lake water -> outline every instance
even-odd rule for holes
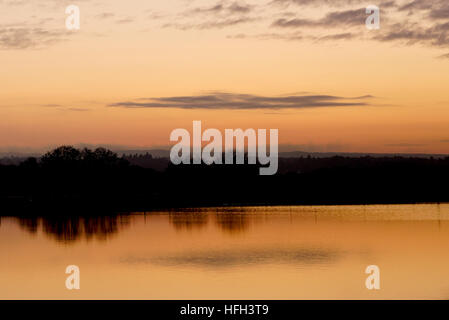
[[[449,299],[449,203],[413,205],[318,206],[227,208],[194,209],[190,210],[125,214],[107,217],[35,218],[0,217],[0,299],[348,299],[382,299],[386,298],[433,299]],[[67,290],[65,285],[67,265],[76,265],[80,267],[81,290]],[[380,290],[368,290],[365,285],[367,265],[377,265],[380,269]]]

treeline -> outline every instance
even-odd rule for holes
[[[121,157],[129,162],[132,165],[140,166],[140,167],[153,169],[158,171],[162,171],[166,170],[170,162],[168,158],[158,157],[153,157],[153,155],[147,152],[148,153],[142,154],[125,154]]]
[[[0,165],[0,214],[14,214],[21,211],[62,213],[72,211],[83,212],[143,210],[148,211],[159,208],[182,207],[240,205],[347,204],[438,202],[449,202],[448,184],[449,178],[449,158],[416,158],[386,157],[382,158],[364,157],[353,158],[345,157],[317,158],[279,158],[279,172],[273,176],[259,176],[259,165],[185,165],[175,166],[168,163],[163,171],[133,164],[126,155],[121,157],[111,151],[101,148],[93,150],[63,146],[46,154],[39,159],[30,158],[17,165]],[[134,160],[145,157],[136,156]]]

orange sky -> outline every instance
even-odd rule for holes
[[[0,0],[0,151],[46,148],[54,145],[86,143],[144,147],[169,145],[169,133],[176,128],[191,128],[193,120],[202,120],[204,128],[279,128],[279,142],[308,151],[403,152],[449,153],[449,59],[444,57],[449,51],[449,18],[442,17],[437,9],[449,8],[447,1],[417,1],[412,7],[407,0],[396,0],[393,5],[377,3],[381,9],[381,30],[367,30],[359,14],[366,4],[362,1],[336,0],[331,6],[320,0],[305,6],[294,0],[257,1],[189,1],[179,0],[147,1],[91,0],[67,1],[41,0],[39,4],[16,0]],[[317,107],[314,103],[284,106],[274,105],[248,109],[241,106],[215,108],[213,104],[198,106],[200,96],[214,96],[217,92],[248,95],[258,101],[281,96],[302,100],[304,96],[333,96],[330,105]],[[81,11],[81,30],[67,32],[65,25],[67,4],[77,4]],[[141,98],[181,97],[193,100],[188,109],[180,104],[151,107]],[[279,27],[280,18],[289,23],[287,27]],[[374,97],[355,100],[346,99],[366,95]],[[123,101],[140,108],[125,107]],[[335,106],[332,102],[342,102],[343,106]]]

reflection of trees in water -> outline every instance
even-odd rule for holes
[[[39,223],[38,218],[34,217],[30,218],[22,217],[20,217],[16,219],[18,219],[20,227],[23,229],[24,229],[33,234],[37,233]]]
[[[83,217],[48,217],[34,218],[22,217],[18,218],[19,225],[24,229],[33,234],[37,233],[40,225],[45,234],[58,241],[69,243],[84,239],[87,240],[95,239],[100,240],[106,240],[111,236],[118,233],[120,229],[128,225],[129,225],[129,217],[120,215],[121,216],[105,216]]]
[[[18,217],[16,218],[21,228],[32,234],[36,234],[40,229],[48,236],[54,240],[69,243],[78,241],[83,239],[88,240],[94,239],[103,241],[118,233],[123,228],[130,225],[130,220],[137,215],[110,215],[108,216],[57,216],[35,217]],[[194,211],[162,212],[162,214],[168,218],[170,224],[178,231],[185,230],[198,230],[206,227],[210,221],[211,215],[213,221],[222,231],[232,234],[242,233],[248,230],[250,225],[259,220],[255,216],[244,211],[235,210],[231,211],[226,210],[208,211],[199,209]],[[151,216],[153,213],[146,213],[146,216]],[[161,212],[153,214],[161,216]]]
[[[215,212],[199,210],[200,211],[182,211],[169,213],[169,222],[178,230],[186,230],[199,229],[207,226],[209,220],[209,216],[213,216],[216,224],[219,227],[224,231],[230,233],[238,233],[243,232],[248,229],[252,218],[252,216],[240,211],[230,211],[222,210]]]
[[[238,233],[246,231],[249,227],[250,223],[250,219],[249,215],[245,214],[237,213],[229,213],[216,213],[215,217],[217,225],[224,231],[231,233]]]
[[[174,213],[169,213],[168,218],[169,216],[169,222],[173,225],[175,229],[180,230],[186,229],[187,230],[204,228],[208,222],[208,216],[206,213],[198,212],[176,212]]]

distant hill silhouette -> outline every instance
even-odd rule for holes
[[[296,157],[279,159],[279,172],[273,176],[259,176],[259,165],[171,165],[167,159],[155,158],[149,154],[119,155],[104,148],[90,149],[78,149],[63,145],[39,158],[29,158],[16,165],[0,165],[0,207],[2,214],[18,214],[22,212],[41,212],[54,213],[81,212],[85,214],[102,212],[138,210],[147,211],[151,209],[208,206],[249,205],[345,204],[398,203],[429,202],[449,202],[449,196],[446,185],[449,178],[449,158],[381,157],[345,157],[339,156],[327,157]]]
[[[367,156],[376,158],[389,157],[418,158],[444,158],[448,156],[448,154],[436,154],[414,153],[373,153],[327,152],[310,152],[297,150],[295,151],[284,151],[281,144],[279,152],[279,158],[301,158],[310,156],[314,158],[327,158],[336,156],[358,158]],[[162,158],[168,165],[170,153],[170,148],[132,149],[122,148],[106,148],[113,151],[119,156],[128,158],[130,161],[132,157],[140,156],[145,157],[149,155],[154,159],[160,159],[160,162],[149,161],[142,166],[153,168],[151,164],[155,165],[154,169],[159,170],[161,169]],[[1,153],[0,151],[0,165],[18,165],[29,157],[33,157],[39,159],[43,155],[35,152],[31,153],[19,153],[15,152]],[[80,149],[97,149],[98,147],[93,148],[88,145],[75,148]],[[165,169],[166,165],[162,168]]]

